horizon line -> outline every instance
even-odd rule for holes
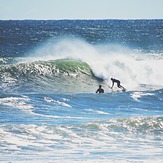
[[[75,18],[77,19],[71,18],[64,18],[62,19],[0,19],[0,21],[11,21],[14,20],[12,21],[20,20],[21,21],[34,20],[32,21],[36,20],[41,21],[46,20],[44,21],[51,20],[163,20],[163,18],[89,18],[91,19],[87,18]]]

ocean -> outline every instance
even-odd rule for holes
[[[163,53],[163,20],[5,20],[0,22],[0,162],[7,163],[41,163],[45,162],[50,163],[79,163],[83,162],[90,163],[163,163]],[[126,91],[124,92],[116,85],[111,89],[111,78],[115,78],[119,80]],[[100,94],[95,93],[100,84],[105,92]]]

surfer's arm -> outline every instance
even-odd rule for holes
[[[114,82],[112,82],[111,90],[113,88],[114,84]]]
[[[124,89],[124,88],[121,84],[120,87]]]

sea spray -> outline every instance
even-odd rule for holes
[[[163,86],[163,75],[161,72],[161,68],[163,64],[163,59],[158,60],[158,54],[156,58],[154,57],[150,57],[154,55],[149,53],[146,57],[143,53],[141,54],[131,50],[131,49],[116,45],[116,50],[114,45],[107,44],[101,45],[93,45],[81,39],[75,38],[67,38],[65,39],[53,40],[48,40],[48,43],[46,43],[29,56],[34,56],[34,59],[45,60],[49,60],[64,59],[68,58],[80,60],[89,64],[95,76],[104,80],[105,80],[108,85],[110,85],[110,79],[111,77],[119,79],[128,90],[141,89],[140,86],[141,84]],[[160,56],[161,58],[161,53]]]

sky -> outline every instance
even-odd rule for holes
[[[47,20],[51,19],[55,20],[66,19],[163,19],[163,0],[0,0],[0,20],[22,20],[26,19],[43,20]]]

